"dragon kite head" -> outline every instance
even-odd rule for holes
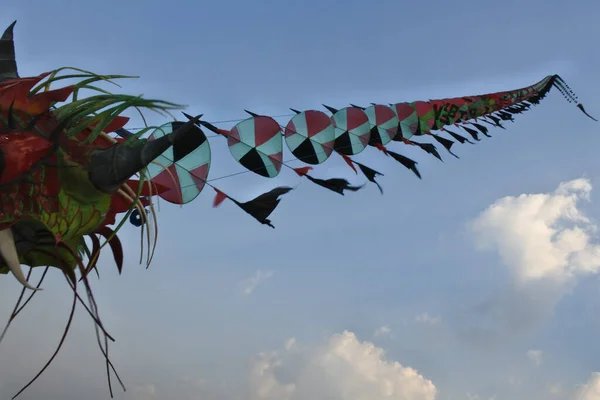
[[[191,151],[201,144],[198,128],[194,119],[181,123],[172,132],[154,140],[139,139],[136,134],[124,139],[108,135],[124,126],[129,119],[119,114],[131,108],[161,111],[180,108],[176,104],[133,96],[112,94],[91,84],[100,81],[108,81],[122,76],[100,76],[80,69],[69,75],[60,75],[64,68],[34,77],[21,78],[18,73],[13,38],[14,21],[6,30],[0,40],[0,193],[0,273],[10,272],[26,287],[33,289],[25,277],[20,265],[58,267],[74,282],[74,271],[78,265],[85,271],[81,263],[83,255],[91,256],[84,239],[86,235],[93,237],[93,243],[98,243],[97,235],[103,236],[107,241],[116,240],[115,232],[106,226],[115,223],[115,214],[134,210],[147,205],[149,197],[169,188],[155,184],[142,185],[144,169],[165,151],[182,152]],[[71,79],[77,83],[55,89],[50,87],[64,79]],[[79,97],[80,90],[95,91],[90,97]],[[136,174],[140,180],[131,180]]]

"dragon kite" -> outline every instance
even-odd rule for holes
[[[81,69],[62,68],[32,77],[20,77],[17,70],[13,33],[16,20],[6,29],[0,40],[0,273],[11,273],[24,287],[8,325],[19,312],[26,288],[31,289],[30,298],[40,286],[30,284],[21,266],[45,267],[43,277],[51,266],[62,271],[74,293],[70,322],[77,303],[81,303],[94,320],[98,335],[104,335],[104,342],[111,338],[101,323],[88,279],[89,272],[98,273],[96,266],[101,250],[108,246],[111,250],[120,273],[123,266],[123,250],[117,234],[127,221],[141,228],[143,241],[148,243],[146,265],[150,264],[156,243],[157,223],[154,201],[159,197],[173,204],[191,203],[207,185],[216,192],[214,207],[228,199],[260,223],[273,227],[270,216],[290,187],[277,187],[253,199],[243,202],[220,190],[208,178],[211,161],[210,138],[226,138],[231,155],[245,169],[266,178],[276,178],[283,168],[290,168],[301,178],[340,194],[361,189],[363,185],[353,185],[346,179],[314,176],[313,167],[324,163],[332,156],[341,157],[356,173],[360,172],[384,193],[376,178],[383,174],[351,158],[370,147],[393,159],[420,178],[417,162],[388,147],[395,142],[402,146],[415,146],[441,160],[436,142],[451,154],[455,142],[472,144],[488,134],[489,127],[499,127],[536,105],[554,88],[590,118],[572,90],[559,75],[551,75],[530,86],[515,90],[471,96],[390,104],[350,105],[339,108],[324,105],[324,110],[291,111],[289,122],[282,126],[275,118],[247,111],[248,117],[229,129],[220,128],[198,116],[187,115],[159,126],[140,129],[125,128],[129,119],[121,114],[131,110],[151,110],[170,116],[170,112],[183,108],[175,103],[109,92],[97,85],[128,77],[117,75],[98,75]],[[77,291],[78,281],[83,282],[88,302],[84,301]],[[296,159],[284,160],[284,144]],[[306,166],[292,168],[289,161],[302,161]],[[114,370],[101,343],[108,367]],[[434,139],[430,143],[419,140],[427,137]],[[69,330],[66,326],[61,345]]]

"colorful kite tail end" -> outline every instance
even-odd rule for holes
[[[584,106],[580,103],[578,103],[577,106],[586,116],[595,121],[598,122],[598,120],[590,115],[584,108]]]

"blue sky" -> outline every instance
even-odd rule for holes
[[[111,349],[112,359],[130,390],[125,395],[116,389],[116,399],[255,399],[259,398],[301,400],[326,398],[343,399],[330,382],[362,382],[358,369],[372,365],[359,357],[374,357],[365,341],[385,350],[386,359],[415,369],[436,386],[437,399],[521,399],[572,398],[593,372],[600,371],[597,337],[600,332],[597,268],[577,264],[576,255],[594,248],[594,232],[589,233],[590,244],[569,253],[563,267],[575,272],[569,282],[521,281],[528,268],[548,266],[532,257],[521,263],[513,256],[544,230],[518,236],[543,219],[541,210],[513,219],[520,209],[509,200],[498,223],[486,209],[503,197],[538,193],[568,201],[586,193],[555,194],[560,183],[585,178],[592,188],[597,184],[598,127],[553,90],[543,103],[476,145],[455,145],[460,161],[444,153],[444,163],[401,145],[392,148],[418,161],[423,181],[373,149],[356,158],[383,173],[384,196],[372,185],[343,197],[302,181],[286,170],[273,181],[247,174],[220,181],[220,188],[243,200],[278,184],[301,185],[285,197],[272,218],[275,231],[260,225],[228,202],[212,210],[213,191],[207,190],[193,203],[180,208],[162,203],[159,216],[160,238],[155,260],[149,270],[137,264],[140,232],[130,225],[121,233],[126,249],[126,271],[119,277],[109,256],[102,260],[102,280],[93,283],[106,327],[117,340]],[[594,51],[600,3],[582,0],[575,7],[548,1],[461,2],[335,1],[276,2],[107,1],[95,2],[54,1],[18,1],[2,7],[2,26],[18,19],[15,35],[20,74],[25,77],[66,65],[107,73],[139,74],[140,79],[123,82],[125,92],[187,104],[191,113],[203,113],[211,121],[245,118],[244,108],[271,115],[321,107],[434,99],[519,88],[536,82],[548,74],[559,73],[576,92],[590,113],[600,115],[599,54]],[[43,365],[58,340],[70,306],[69,289],[55,271],[0,348],[0,398],[11,396]],[[91,321],[80,309],[66,345],[52,367],[23,395],[22,399],[108,399],[101,354],[96,348]],[[407,396],[376,394],[372,381],[344,399],[430,399],[431,388],[392,376],[401,387],[418,386]],[[225,142],[213,140],[212,178],[243,170],[229,155]],[[20,287],[8,276],[0,281],[1,315],[8,315]],[[360,184],[363,180],[334,158],[314,172],[320,176],[345,176]],[[582,201],[576,206],[592,220],[584,228],[592,232],[599,215],[592,190],[590,202]],[[249,294],[244,293],[245,283],[259,271],[273,273]],[[321,355],[351,353],[345,364],[325,365]],[[267,380],[282,393],[260,392]],[[253,373],[261,362],[275,375]],[[274,351],[282,362],[278,368],[266,355]],[[284,342],[295,337],[297,344],[286,351]],[[534,350],[543,351],[539,366],[534,360]],[[479,251],[480,240],[488,241],[488,251]],[[391,332],[373,336],[384,325]],[[284,392],[288,383],[295,384],[293,392]],[[373,375],[384,380],[389,370]],[[151,123],[164,122],[153,115]]]

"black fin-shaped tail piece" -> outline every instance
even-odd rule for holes
[[[419,179],[422,179],[421,175],[417,168],[417,162],[409,158],[395,152],[387,150],[387,154],[388,154],[398,162],[408,169],[412,171]]]
[[[289,109],[296,114],[300,114],[301,112],[301,111],[291,108]]]
[[[193,122],[196,126],[199,126],[200,122],[200,118],[204,115],[202,114],[197,115],[199,116],[194,117],[184,112],[181,113],[188,119],[188,120]]]
[[[444,131],[451,135],[452,137],[460,143],[463,144],[466,142],[471,144],[475,144],[466,138],[454,132],[444,128]]]
[[[495,123],[493,125],[497,127],[499,127],[503,129],[507,129],[501,124],[501,119],[493,115],[489,114],[490,115],[485,116],[490,119]]]
[[[438,159],[443,162],[443,160],[441,156],[434,145],[430,143],[424,143],[416,142],[411,140],[410,143],[419,147],[426,152],[432,155]]]
[[[475,122],[471,122],[471,124],[477,128],[482,134],[488,137],[493,137],[487,133],[490,131],[484,126]]]
[[[459,159],[459,157],[451,151],[451,148],[454,143],[453,141],[432,133],[429,134],[439,143],[452,155],[458,159]]]
[[[514,122],[514,119],[510,113],[503,110],[497,112],[498,117],[502,119],[503,121],[507,121]]]
[[[355,105],[351,103],[350,106],[356,108],[363,110],[367,109],[364,107],[360,107],[362,106]]]
[[[383,194],[383,190],[380,184],[376,181],[376,177],[379,176],[383,176],[383,174],[377,171],[373,170],[373,169],[355,161],[353,161],[360,169],[361,171],[369,181],[377,185],[381,194]]]
[[[294,189],[290,187],[277,187],[249,201],[243,203],[236,200],[215,188],[217,194],[214,205],[216,208],[226,197],[235,203],[235,204],[262,224],[267,225],[274,229],[274,227],[268,218],[278,205],[280,201],[279,197],[289,192]]]
[[[346,179],[338,178],[332,178],[325,180],[313,177],[307,174],[303,175],[311,181],[316,184],[323,187],[335,192],[341,195],[344,195],[344,190],[354,191],[355,192],[363,188],[365,185],[357,186],[352,186]]]
[[[593,117],[589,114],[588,114],[581,103],[578,103],[577,106],[584,114],[593,120],[597,122],[598,120]]]
[[[462,128],[468,133],[470,134],[474,141],[479,141],[482,139],[479,139],[478,132],[475,130],[471,128],[464,125],[458,125]]]
[[[323,103],[323,107],[324,107],[333,114],[337,113],[338,111],[338,110],[332,107],[328,106],[324,104]]]

